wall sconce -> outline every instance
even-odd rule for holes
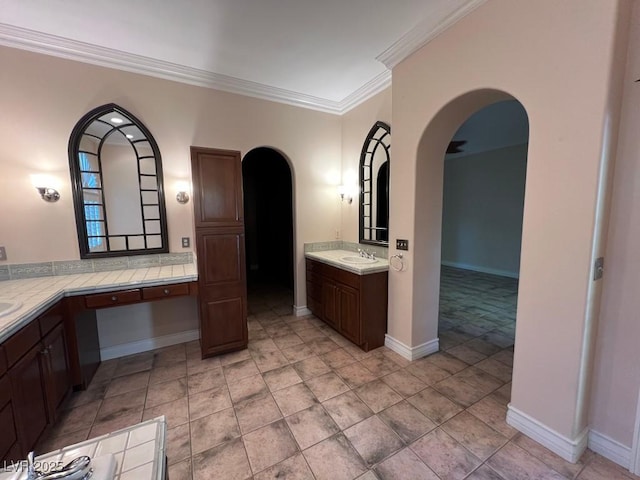
[[[55,202],[60,199],[60,195],[56,188],[54,188],[58,186],[58,183],[54,177],[47,175],[33,174],[35,175],[31,175],[31,180],[32,184],[38,191],[42,199],[48,202]]]
[[[181,204],[187,204],[190,198],[189,193],[190,188],[189,187],[189,183],[185,181],[181,181],[176,183],[176,188],[178,192],[176,196],[176,200]]]
[[[346,195],[347,202],[352,205],[353,199],[353,190],[350,188],[344,185],[339,185],[337,188],[339,194],[342,202],[343,201],[344,202]]]
[[[59,200],[60,196],[59,192],[56,189],[47,187],[36,187],[36,188],[40,194],[42,199],[48,202],[56,202]]]

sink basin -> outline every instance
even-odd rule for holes
[[[357,264],[372,264],[377,262],[379,260],[375,259],[366,258],[354,255],[355,256],[344,256],[340,258],[341,261],[346,263]]]
[[[0,317],[7,315],[17,310],[22,306],[22,302],[17,301],[5,300],[0,300]]]

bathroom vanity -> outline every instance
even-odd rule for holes
[[[388,264],[387,259],[378,259],[374,262],[351,263],[344,261],[345,258],[357,262],[357,253],[341,250],[306,252],[306,271],[307,305],[311,312],[348,339],[366,351],[377,348],[384,345],[387,323]]]

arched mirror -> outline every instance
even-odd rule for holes
[[[151,134],[137,118],[116,104],[109,104],[94,109],[81,118],[73,130],[69,142],[69,155],[76,220],[81,258],[91,258],[168,252],[168,247],[161,160],[159,149]]]
[[[367,136],[362,149],[360,160],[360,226],[359,231],[360,243],[382,245],[388,245],[389,237],[388,227],[389,223],[389,174],[390,152],[390,126],[383,122],[379,121],[374,124]]]

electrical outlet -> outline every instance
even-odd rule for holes
[[[190,247],[190,238],[188,237],[182,237],[182,246],[183,248],[187,248]]]
[[[0,261],[6,261],[7,259],[6,250],[4,246],[0,246]]]
[[[396,239],[396,249],[408,251],[409,249],[409,241],[406,239]]]
[[[336,240],[340,239],[340,231],[341,230],[337,229],[335,231],[335,238]]]

